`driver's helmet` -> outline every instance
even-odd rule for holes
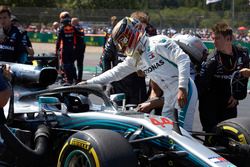
[[[185,52],[189,55],[191,60],[193,59],[194,60],[198,63],[200,63],[204,60],[205,60],[208,54],[208,50],[204,43],[203,43],[201,39],[195,36],[186,34],[185,35],[179,34],[175,34],[172,38],[182,49]]]
[[[123,53],[125,53],[126,56],[133,56],[133,55],[138,43],[139,43],[141,37],[145,32],[145,26],[138,20],[134,18],[128,17],[126,17],[119,21],[113,29],[112,33],[112,37],[115,45],[117,46],[119,51]]]

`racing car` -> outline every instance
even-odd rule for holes
[[[177,120],[171,120],[165,117],[136,112],[133,110],[123,110],[117,109],[110,99],[104,94],[100,85],[87,85],[85,86],[74,86],[60,87],[42,90],[34,92],[27,92],[21,95],[15,100],[14,106],[14,110],[9,111],[7,124],[1,126],[1,135],[4,141],[1,146],[1,165],[10,166],[73,166],[96,167],[131,167],[135,166],[142,167],[179,166],[236,166],[214,151],[223,151],[226,156],[227,148],[207,148],[190,135],[190,133],[179,127]],[[223,123],[222,127],[227,126],[234,127]],[[244,135],[239,134],[241,140]]]
[[[249,119],[234,119],[225,121],[218,125],[218,133],[214,134],[218,139],[212,147],[206,147],[194,137],[198,135],[186,131],[178,125],[178,115],[175,109],[175,119],[171,120],[166,117],[153,115],[137,112],[132,108],[127,109],[121,108],[115,104],[115,98],[112,100],[106,95],[100,85],[86,85],[82,86],[76,85],[75,86],[53,87],[34,91],[34,89],[20,92],[16,91],[9,104],[6,115],[7,123],[0,126],[1,136],[3,140],[0,143],[0,166],[30,166],[87,167],[151,167],[174,166],[216,166],[220,167],[247,166],[248,162],[246,152],[242,155],[242,151],[241,146],[248,146],[249,142]],[[21,75],[16,78],[22,78]]]

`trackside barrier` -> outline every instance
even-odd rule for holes
[[[248,48],[249,52],[250,50],[250,43],[246,43],[241,41],[234,41],[233,43],[237,45],[240,45],[244,47]],[[213,50],[214,48],[214,43],[211,41],[204,41],[204,43],[209,50]]]
[[[51,33],[44,33],[28,32],[29,37],[32,42],[52,43],[56,43],[55,42],[57,38],[57,37],[55,34]],[[85,34],[85,38],[84,40],[87,45],[92,46],[103,46],[105,41],[105,34]],[[242,46],[247,47],[250,51],[250,43],[246,43],[241,41],[234,41],[235,44],[238,44]],[[207,47],[210,50],[214,49],[214,45],[212,41],[204,41],[204,43]]]
[[[28,35],[32,43],[33,42],[50,43],[55,43],[55,42],[57,38],[56,34],[50,33],[42,33],[28,32]],[[105,34],[85,34],[85,36],[84,40],[87,45],[92,46],[103,46],[105,41]]]

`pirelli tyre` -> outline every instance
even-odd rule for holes
[[[250,144],[250,118],[243,117],[241,118],[235,118],[227,120],[226,120],[222,122],[217,125],[217,132],[221,134],[226,137],[230,137],[235,140],[242,144]]]
[[[221,144],[226,144],[227,149],[228,147],[228,152],[226,153],[224,157],[226,158],[237,166],[244,167],[249,167],[250,162],[249,155],[250,157],[249,151],[250,137],[250,119],[245,117],[241,118],[235,118],[227,120],[222,122],[217,125],[217,131],[221,137],[222,134],[222,137],[218,140],[222,140]],[[228,143],[231,139],[236,140],[238,144],[239,142],[239,146],[233,146]],[[243,149],[242,150],[242,146],[246,146],[247,150]]]
[[[110,130],[100,129],[92,129],[90,130],[85,130],[81,132],[76,133],[71,136],[64,145],[60,152],[58,160],[57,167],[69,167],[73,166],[90,167],[137,167],[137,159],[135,154],[133,151],[132,147],[125,138],[124,138],[118,133],[114,132]]]

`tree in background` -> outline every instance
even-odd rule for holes
[[[231,24],[232,18],[232,0],[222,0],[216,3],[206,5],[206,0],[135,0],[84,0],[0,0],[0,4],[8,5],[14,9],[17,7],[34,7],[36,12],[28,12],[29,16],[21,21],[44,22],[45,24],[53,22],[56,17],[51,12],[52,9],[58,13],[63,10],[67,10],[79,16],[84,21],[92,20],[96,22],[100,21],[104,21],[112,15],[115,15],[111,9],[121,10],[121,15],[119,18],[126,16],[130,11],[141,10],[146,11],[151,17],[151,23],[158,27],[190,27],[196,28],[209,27],[219,20],[225,20]],[[250,9],[248,0],[234,0],[235,4],[235,16],[234,27],[243,26],[250,27]],[[106,10],[105,13],[99,13],[101,9]],[[46,7],[39,12],[40,7]],[[25,14],[19,14],[24,18]],[[129,11],[123,13],[123,11],[127,10]],[[84,12],[88,10],[88,13]]]

